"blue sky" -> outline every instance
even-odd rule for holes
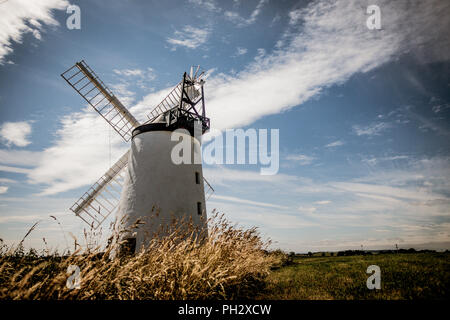
[[[138,119],[142,119],[181,78],[183,71],[199,63],[209,76],[205,86],[206,105],[212,128],[219,130],[232,128],[279,129],[280,171],[274,176],[260,176],[258,165],[204,165],[204,174],[217,191],[207,204],[208,210],[216,209],[241,226],[258,226],[264,236],[272,239],[275,247],[298,252],[358,248],[362,245],[368,249],[403,247],[446,249],[450,248],[450,147],[450,73],[449,4],[445,1],[410,2],[404,1],[223,1],[201,0],[179,1],[74,1],[81,8],[81,30],[69,30],[66,25],[68,2],[60,0],[0,2],[0,192],[0,236],[6,243],[17,243],[35,221],[41,222],[24,244],[42,248],[44,236],[50,247],[62,249],[71,241],[71,235],[82,238],[83,223],[68,210],[72,203],[124,153],[128,146],[61,78],[59,74],[83,58]],[[368,30],[366,7],[376,3],[381,9],[381,30]],[[49,215],[59,218],[62,228]]]

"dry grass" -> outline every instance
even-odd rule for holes
[[[0,299],[220,299],[249,298],[262,289],[272,266],[279,260],[279,256],[268,254],[265,250],[269,243],[262,240],[256,229],[244,230],[233,225],[222,216],[216,214],[209,222],[209,236],[200,241],[193,234],[179,231],[187,228],[175,228],[169,236],[152,239],[145,249],[134,255],[129,255],[111,259],[110,254],[114,249],[114,245],[108,246],[105,251],[92,250],[81,252],[81,249],[68,256],[48,255],[40,256],[31,251],[26,254],[19,248],[0,251]],[[81,271],[81,287],[77,289],[68,289],[65,284],[69,276],[67,272],[69,265],[77,265]]]

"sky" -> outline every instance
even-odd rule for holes
[[[6,244],[17,244],[35,222],[40,222],[23,243],[28,247],[62,250],[72,247],[73,238],[82,239],[87,225],[67,209],[130,147],[59,75],[83,58],[140,122],[178,82],[191,65],[200,65],[206,74],[205,99],[207,116],[211,118],[211,133],[204,138],[203,148],[214,142],[213,136],[230,129],[279,129],[279,169],[276,175],[261,175],[261,164],[203,164],[204,175],[216,191],[207,202],[207,209],[222,212],[232,222],[244,227],[257,226],[264,238],[271,239],[273,248],[299,252],[353,249],[379,249],[408,248],[450,250],[450,40],[450,3],[446,1],[364,1],[338,0],[318,1],[254,0],[120,1],[10,0],[0,2],[0,237]],[[380,29],[367,28],[369,4],[380,7]],[[67,22],[74,12],[66,10],[71,3],[80,7],[80,29],[69,29]],[[99,232],[108,233],[108,219]]]

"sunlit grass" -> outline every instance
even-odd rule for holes
[[[40,256],[33,251],[25,253],[19,247],[14,249],[3,247],[0,259],[0,299],[219,299],[250,298],[264,286],[264,279],[268,276],[270,269],[278,260],[278,256],[269,254],[265,250],[270,243],[262,240],[256,229],[242,229],[233,225],[222,216],[216,215],[210,221],[209,236],[202,240],[195,237],[195,233],[186,233],[187,228],[174,228],[169,236],[155,237],[145,249],[134,255],[128,255],[112,259],[113,245],[108,247],[102,253],[97,249],[82,252],[80,249],[70,255],[62,256],[56,254]],[[70,289],[66,287],[68,265],[77,265],[81,271],[81,289]]]

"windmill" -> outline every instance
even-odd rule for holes
[[[126,230],[138,219],[151,217],[151,223],[141,226],[137,231],[124,233],[123,238],[129,250],[136,251],[142,247],[146,238],[157,231],[160,226],[168,223],[175,218],[189,218],[199,231],[207,229],[205,201],[215,191],[203,176],[201,162],[184,165],[175,165],[171,159],[171,151],[177,142],[171,140],[171,132],[182,127],[187,130],[181,135],[190,142],[193,158],[201,156],[201,148],[195,131],[200,131],[200,136],[210,129],[210,120],[206,117],[203,90],[203,72],[199,72],[199,66],[191,69],[189,75],[185,72],[182,79],[164,99],[147,115],[148,119],[143,125],[138,121],[106,86],[83,59],[60,75],[99,113],[126,142],[131,141],[131,148],[115,163],[69,208],[91,227],[96,230],[113,212],[123,224],[120,228]]]

